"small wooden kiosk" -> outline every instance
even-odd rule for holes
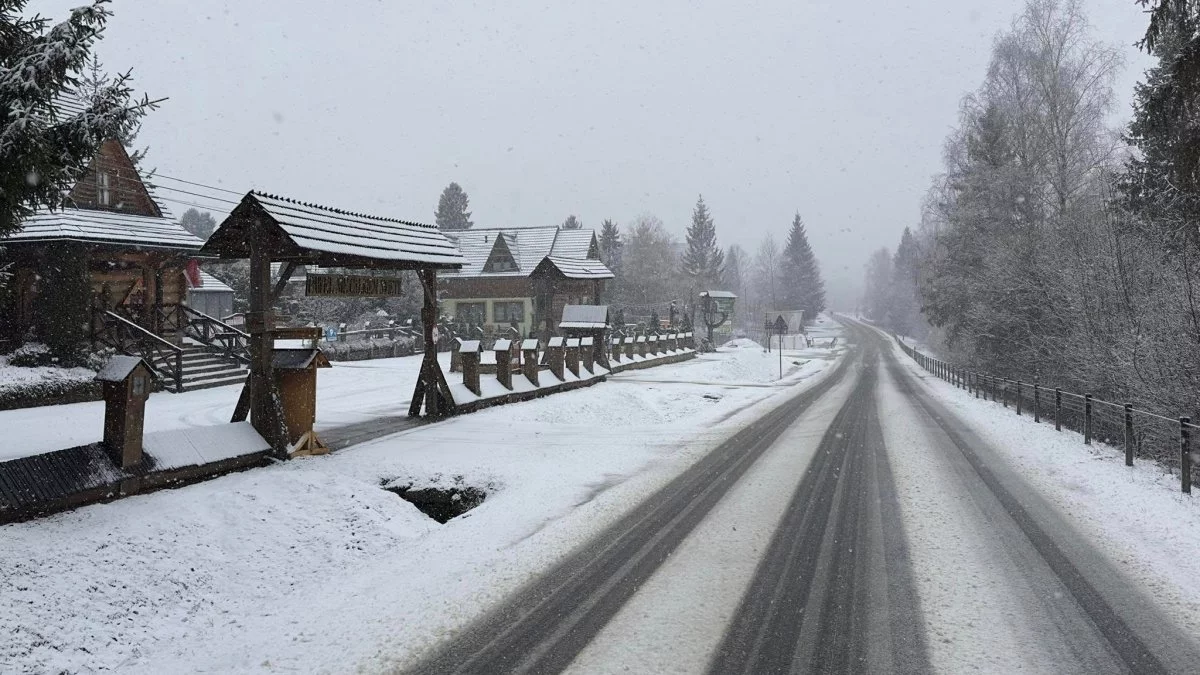
[[[360,214],[253,191],[248,192],[202,247],[201,255],[250,259],[250,306],[245,318],[249,338],[250,372],[232,419],[240,422],[248,416],[253,426],[271,444],[277,457],[287,457],[291,435],[274,372],[275,305],[297,265],[368,271],[361,276],[342,272],[319,280],[317,287],[339,294],[362,294],[399,293],[399,277],[382,280],[369,274],[372,270],[415,271],[424,291],[423,322],[425,351],[408,414],[419,415],[423,404],[426,416],[438,417],[451,413],[453,404],[448,385],[438,363],[434,335],[437,317],[436,279],[438,270],[459,269],[465,262],[459,250],[435,226]],[[271,262],[282,262],[279,281],[271,285]],[[308,284],[313,287],[314,275],[308,274]]]
[[[118,355],[112,357],[94,378],[102,383],[105,406],[104,431],[104,446],[116,466],[122,469],[130,469],[141,465],[143,458],[143,433],[146,402],[154,385],[155,375],[153,369],[140,357]]]

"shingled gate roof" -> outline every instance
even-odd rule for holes
[[[374,267],[398,269],[434,268],[458,269],[465,261],[457,247],[434,226],[356,213],[259,192],[252,190],[220,225],[202,249],[202,254],[244,258],[250,255],[250,239],[253,235],[268,244],[271,260],[349,267]]]

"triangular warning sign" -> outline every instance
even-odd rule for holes
[[[782,334],[787,331],[788,327],[787,323],[780,314],[774,322],[774,328],[777,332]]]

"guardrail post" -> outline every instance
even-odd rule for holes
[[[1180,417],[1180,421],[1181,483],[1181,489],[1183,493],[1191,495],[1191,476],[1190,429],[1191,417]]]
[[[1001,382],[1001,393],[1002,403],[1003,407],[1008,408],[1008,399],[1007,395],[1008,391],[1008,382],[1005,377]]]
[[[1086,393],[1085,398],[1084,441],[1086,446],[1091,444],[1092,428],[1092,403],[1093,397],[1091,393]]]
[[[1035,422],[1040,422],[1040,390],[1039,377],[1035,375],[1034,390],[1034,410]]]
[[[1125,447],[1125,462],[1126,466],[1133,466],[1134,460],[1134,442],[1135,442],[1133,430],[1133,403],[1125,403],[1124,409]]]
[[[1021,415],[1022,407],[1022,382],[1018,380],[1016,383],[1016,394],[1015,401],[1016,413],[1019,417]]]
[[[978,373],[972,372],[969,376],[973,386],[975,398],[978,399],[980,398],[980,390],[978,378]]]
[[[173,376],[176,393],[182,393],[183,389],[182,385],[183,369],[182,359],[183,359],[182,351],[176,351],[174,355],[174,371]]]
[[[338,331],[338,341],[342,342],[346,341],[347,324],[343,322],[339,324]]]
[[[1055,389],[1055,410],[1054,414],[1055,426],[1056,431],[1061,431],[1061,389],[1057,387]]]

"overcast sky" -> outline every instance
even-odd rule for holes
[[[904,226],[915,224],[930,177],[940,170],[942,141],[956,121],[959,100],[984,77],[992,39],[1024,5],[1019,0],[954,0],[915,2],[589,2],[487,3],[401,2],[119,0],[99,54],[110,70],[133,68],[138,89],[170,100],[147,119],[137,143],[151,147],[148,163],[162,174],[243,192],[253,187],[343,208],[431,223],[440,190],[452,180],[465,186],[478,226],[555,225],[574,212],[590,227],[610,217],[626,225],[641,213],[654,213],[681,238],[698,194],[703,194],[715,218],[721,245],[737,242],[752,252],[767,231],[782,239],[796,210],[802,214],[832,291],[857,282],[870,249],[894,244]],[[1131,46],[1144,30],[1145,19],[1134,0],[1086,0],[1098,38],[1125,48],[1127,66],[1117,86],[1120,119],[1127,118],[1131,88],[1150,61]],[[29,9],[60,19],[77,0],[33,0]],[[178,193],[176,199],[218,204]]]

